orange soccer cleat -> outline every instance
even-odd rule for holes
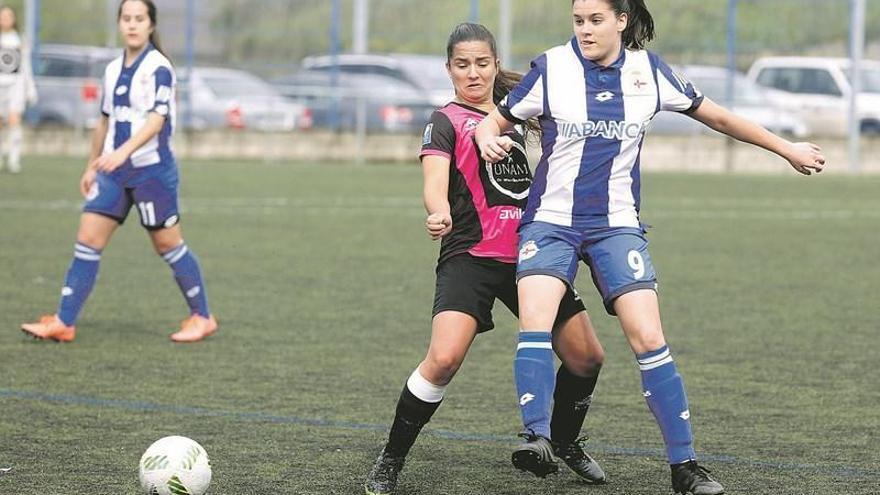
[[[197,342],[213,334],[218,329],[218,324],[213,315],[207,318],[201,316],[196,314],[188,318],[181,323],[181,330],[171,335],[171,340],[175,342],[184,343],[188,343]]]
[[[70,342],[74,340],[75,336],[75,326],[66,326],[58,317],[56,313],[52,315],[45,315],[40,318],[39,322],[22,324],[21,328],[23,332],[37,339],[48,340],[52,340],[58,342]]]

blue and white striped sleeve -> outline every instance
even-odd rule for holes
[[[531,63],[531,69],[523,78],[500,103],[497,107],[502,116],[510,122],[521,123],[532,118],[543,115],[545,110],[544,80],[546,72],[546,56],[543,55]]]
[[[659,102],[659,110],[672,111],[689,114],[695,111],[703,101],[703,94],[688,80],[668,66],[660,57],[652,53],[651,58],[656,75]]]
[[[155,87],[156,94],[155,95],[153,108],[149,111],[157,113],[162,116],[167,116],[170,110],[170,102],[173,95],[173,76],[169,68],[161,65],[154,73]]]

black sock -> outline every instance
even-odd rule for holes
[[[426,402],[413,395],[406,384],[399,397],[394,420],[385,449],[388,454],[397,457],[403,457],[407,455],[424,425],[428,423],[442,401],[435,403]]]
[[[598,379],[599,369],[596,370],[595,375],[586,377],[580,377],[572,374],[562,364],[557,372],[556,385],[554,393],[554,404],[551,422],[551,432],[553,444],[564,445],[575,441],[581,430],[588,410],[592,400],[592,395]]]

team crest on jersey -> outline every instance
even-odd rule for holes
[[[21,54],[20,50],[11,48],[0,49],[0,73],[5,74],[11,74],[18,73],[21,65]]]
[[[433,123],[429,123],[424,130],[422,144],[423,146],[431,144],[432,140]]]
[[[529,167],[525,148],[522,143],[516,141],[505,159],[495,163],[487,163],[480,155],[479,160],[479,171],[488,207],[507,206],[515,206],[519,208],[524,208],[532,180],[531,171]]]
[[[476,120],[471,118],[468,118],[465,123],[465,127],[464,128],[465,132],[473,131],[474,130],[478,127],[479,123],[480,122]]]
[[[651,94],[652,83],[649,80],[649,76],[644,74],[638,70],[630,70],[624,72],[622,75],[622,88],[627,95],[646,95]]]
[[[121,96],[127,93],[128,91],[128,87],[124,85],[123,85],[116,87],[115,94]]]
[[[538,247],[536,241],[530,240],[523,244],[519,252],[519,262],[526,261],[532,258],[538,253],[540,249]]]

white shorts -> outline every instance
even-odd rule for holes
[[[11,113],[16,113],[20,115],[24,112],[26,100],[24,80],[20,77],[18,80],[9,84],[4,84],[0,85],[0,118],[7,119]]]

